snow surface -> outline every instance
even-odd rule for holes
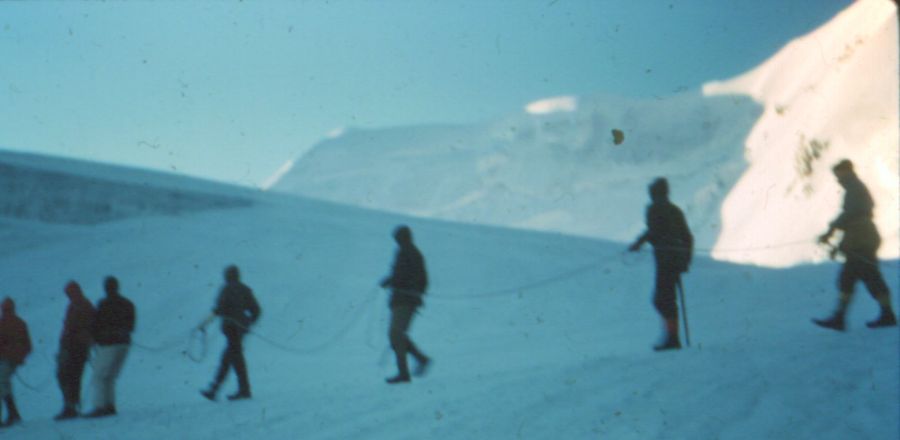
[[[830,168],[843,158],[849,158],[876,201],[875,222],[883,238],[880,256],[896,258],[900,249],[900,108],[900,73],[898,69],[898,23],[896,3],[882,0],[866,0],[857,2],[815,31],[793,41],[756,69],[731,80],[706,84],[703,92],[710,95],[739,94],[751,96],[765,108],[746,141],[746,151],[749,167],[725,200],[722,212],[722,233],[715,248],[743,248],[749,246],[770,246],[803,238],[811,232],[824,231],[840,205],[842,194]],[[727,256],[733,260],[784,265],[814,259],[820,255],[813,242],[788,248],[775,246],[769,251],[750,254],[731,253]],[[725,253],[715,252],[715,257],[725,257]]]
[[[111,166],[68,159],[51,158],[35,155],[0,151],[0,183],[4,196],[0,201],[0,215],[10,218],[69,224],[90,224],[138,216],[155,215],[175,215],[188,212],[250,205],[250,190],[211,184],[200,180],[154,172]]]
[[[877,204],[876,222],[885,240],[880,255],[886,259],[900,256],[900,159],[898,129],[897,13],[892,1],[868,0],[854,3],[828,23],[791,43],[757,68],[731,81],[709,83],[704,89],[648,99],[606,96],[548,98],[527,105],[523,112],[496,121],[468,126],[430,126],[345,130],[285,165],[268,183],[272,190],[431,218],[563,233],[628,242],[641,230],[647,183],[659,175],[669,177],[674,201],[684,209],[701,248],[716,248],[715,258],[778,267],[827,258],[814,240],[837,214],[842,193],[829,168],[845,156],[855,161],[860,175],[872,191]],[[620,146],[613,143],[612,129],[622,130],[626,138]]]
[[[631,240],[642,231],[647,184],[661,174],[668,177],[673,189],[673,199],[684,209],[701,246],[710,247],[719,233],[719,205],[746,165],[739,147],[759,113],[759,106],[746,97],[705,98],[698,92],[685,92],[675,96],[639,100],[616,97],[581,98],[577,102],[550,100],[527,112],[480,126],[440,126],[346,131],[342,136],[324,141],[281,173],[272,190],[431,218],[557,232],[622,241]],[[623,130],[626,140],[618,146],[613,143],[612,129]]]
[[[733,439],[897,439],[900,378],[897,329],[872,331],[861,324],[877,312],[875,303],[862,292],[851,310],[849,332],[840,334],[813,327],[807,318],[829,314],[835,299],[834,280],[838,266],[831,263],[777,270],[717,262],[701,254],[685,279],[693,348],[659,355],[649,350],[660,329],[649,301],[653,272],[650,253],[624,254],[619,243],[551,234],[413,218],[268,193],[239,194],[253,204],[168,215],[153,212],[87,225],[16,219],[0,221],[5,246],[0,254],[1,293],[16,299],[18,312],[29,325],[35,348],[13,385],[25,423],[2,431],[3,438],[40,439],[346,439],[494,439],[498,438]],[[118,417],[54,423],[62,401],[54,379],[54,361],[66,300],[61,288],[69,279],[80,281],[90,299],[100,299],[102,278],[110,273],[120,278],[123,293],[135,302],[138,314],[135,343],[118,384]],[[209,312],[221,282],[221,270],[229,263],[237,263],[263,306],[262,320],[245,342],[254,399],[240,403],[206,401],[197,392],[210,381],[225,339],[216,331],[210,334],[206,356],[195,364],[183,352],[201,355],[199,342],[189,331]],[[389,267],[394,250],[390,232],[400,222],[410,224],[426,258],[432,285],[411,335],[436,362],[429,375],[406,386],[387,386],[382,379],[395,372],[386,341],[386,295],[375,286]],[[881,264],[897,304],[898,264],[893,261]],[[117,183],[110,169],[97,167],[86,177]],[[83,401],[89,409],[91,369],[87,368]],[[229,378],[223,391],[233,391],[235,379]],[[226,194],[234,188],[220,187],[213,193]],[[87,184],[85,193],[99,190]]]

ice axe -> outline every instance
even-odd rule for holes
[[[688,321],[687,313],[687,309],[685,300],[684,289],[680,277],[679,277],[676,284],[678,289],[678,295],[680,300],[682,316],[682,320],[684,328],[685,340],[687,346],[690,347],[690,341]]]

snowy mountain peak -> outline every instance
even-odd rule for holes
[[[631,241],[643,227],[643,212],[647,201],[646,184],[661,174],[672,180],[674,199],[684,206],[701,243],[710,246],[718,233],[719,202],[745,164],[740,146],[760,109],[751,99],[732,97],[704,97],[697,91],[667,97],[640,99],[606,96],[553,98],[532,103],[524,111],[492,122],[463,126],[404,127],[378,130],[354,130],[318,144],[276,180],[273,190],[415,215],[471,223],[480,223]],[[625,140],[616,145],[612,132],[619,131]],[[618,206],[616,213],[609,212],[608,206]]]
[[[707,83],[701,91],[644,99],[609,96],[559,96],[531,102],[520,112],[492,122],[467,126],[403,127],[378,130],[357,130],[324,140],[273,181],[273,190],[427,217],[550,231],[628,241],[643,228],[646,183],[658,176],[667,176],[672,184],[674,201],[684,208],[702,249],[711,249],[718,259],[776,266],[823,260],[827,254],[813,240],[838,213],[841,192],[829,170],[832,164],[845,157],[853,160],[878,203],[876,222],[885,239],[881,256],[898,256],[898,106],[896,7],[889,1],[867,0],[856,3],[811,34],[792,41],[762,65],[734,79]]]

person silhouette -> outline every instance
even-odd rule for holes
[[[870,328],[890,327],[898,324],[892,308],[889,290],[880,271],[877,256],[877,251],[881,243],[881,238],[872,220],[874,206],[874,201],[865,185],[858,177],[850,160],[844,159],[833,166],[832,170],[838,182],[845,190],[841,214],[829,224],[828,230],[819,237],[819,243],[828,244],[834,232],[838,230],[843,231],[843,236],[834,251],[843,254],[845,258],[837,283],[839,295],[836,311],[827,319],[813,319],[814,323],[825,328],[841,331],[846,329],[845,316],[854,292],[857,281],[862,281],[872,296],[879,304],[881,309],[879,317],[865,324]]]
[[[693,238],[682,211],[669,200],[669,187],[666,179],[661,177],[654,180],[648,188],[651,203],[646,210],[646,221],[647,229],[628,249],[633,252],[638,251],[645,242],[650,242],[654,249],[656,271],[653,304],[663,320],[665,331],[663,341],[652,348],[657,351],[677,349],[681,348],[678,330],[678,311],[676,301],[676,289],[682,273],[687,272],[691,261],[693,246]]]
[[[428,286],[428,278],[424,258],[413,242],[412,232],[408,226],[401,225],[395,229],[393,235],[398,247],[390,274],[381,283],[382,287],[391,289],[392,293],[389,303],[391,318],[389,333],[390,344],[395,353],[398,372],[396,376],[385,379],[388,384],[406,383],[412,381],[406,355],[411,355],[418,361],[414,374],[419,377],[425,374],[431,362],[412,341],[407,334],[417,309],[424,304],[422,298]]]
[[[229,370],[233,369],[238,379],[238,391],[231,395],[227,396],[228,400],[236,400],[247,399],[251,398],[251,393],[246,363],[243,352],[243,338],[253,324],[258,320],[261,313],[261,309],[251,289],[240,281],[240,273],[237,266],[231,265],[225,269],[224,276],[226,284],[221,290],[212,314],[199,328],[205,330],[206,325],[216,317],[220,317],[222,321],[221,330],[226,337],[227,343],[222,355],[219,367],[213,381],[208,389],[201,391],[201,395],[214,402],[219,388],[225,379]]]

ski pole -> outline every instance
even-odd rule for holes
[[[682,314],[682,318],[684,328],[686,345],[690,348],[690,342],[688,320],[683,285],[679,276],[677,283],[678,291],[681,304]]]

